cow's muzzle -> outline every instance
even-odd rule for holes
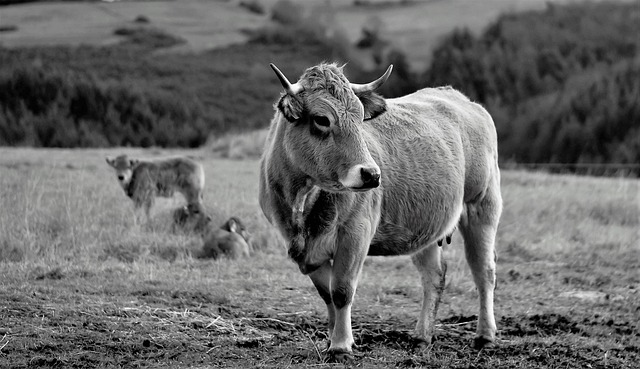
[[[375,165],[357,165],[350,168],[345,177],[340,181],[343,186],[349,190],[354,191],[365,191],[380,186],[381,180],[381,172],[379,166]]]

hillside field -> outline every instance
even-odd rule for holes
[[[0,147],[0,368],[52,367],[193,368],[216,367],[335,367],[326,361],[326,309],[311,283],[286,256],[286,250],[262,215],[257,203],[258,161],[218,159],[205,150],[175,151],[154,149],[52,150]],[[367,259],[352,312],[356,345],[354,367],[539,368],[633,368],[640,360],[640,182],[630,179],[581,177],[503,170],[504,211],[497,241],[498,283],[496,294],[497,345],[478,352],[471,348],[477,310],[476,292],[464,259],[459,233],[445,251],[448,267],[447,285],[439,313],[436,343],[420,350],[409,336],[420,308],[420,280],[407,256]],[[169,213],[182,199],[163,200],[158,203],[149,222],[133,211],[131,201],[125,197],[104,157],[123,152],[144,158],[188,153],[204,163],[207,181],[205,204],[217,224],[234,214],[244,220],[258,241],[253,256],[247,260],[198,260],[191,255],[200,247],[197,236],[169,232]]]
[[[108,45],[120,42],[123,38],[114,34],[114,29],[136,25],[134,21],[139,15],[147,18],[152,26],[185,40],[185,44],[174,46],[169,52],[197,52],[247,42],[246,31],[259,28],[269,23],[270,10],[278,0],[258,0],[264,10],[264,14],[256,14],[240,6],[241,1],[215,0],[190,0],[172,1],[162,0],[157,1],[79,2],[40,2],[0,7],[0,21],[5,27],[12,26],[16,30],[9,32],[0,32],[0,46],[8,47],[66,45]],[[457,27],[466,27],[475,32],[479,32],[489,23],[495,20],[499,14],[544,9],[547,3],[566,4],[576,0],[486,0],[481,2],[465,0],[429,1],[373,0],[368,2],[369,6],[355,6],[353,0],[304,1],[305,13],[324,13],[329,6],[334,13],[332,28],[342,30],[349,40],[355,43],[362,35],[362,26],[381,20],[383,34],[396,48],[405,52],[414,68],[422,70],[429,64],[432,49],[443,36]],[[371,64],[370,60],[362,58],[361,62]]]

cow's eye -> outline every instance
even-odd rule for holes
[[[313,116],[312,119],[313,123],[316,127],[322,131],[327,131],[330,127],[330,122],[328,118],[324,116]]]

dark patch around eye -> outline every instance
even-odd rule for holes
[[[309,122],[309,128],[312,135],[323,139],[329,136],[330,131],[329,130],[330,126],[330,122],[328,118],[324,116],[309,116],[308,120]]]
[[[330,122],[328,118],[324,116],[315,116],[311,118],[314,122],[316,124],[319,126],[328,128],[330,126]]]
[[[310,132],[312,135],[323,139],[329,136],[329,131],[320,129],[317,125],[313,124],[310,124],[309,127]]]

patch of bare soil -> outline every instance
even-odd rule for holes
[[[325,351],[327,342],[325,317],[303,314],[269,315],[244,306],[233,306],[229,301],[202,291],[173,291],[154,286],[121,293],[116,290],[96,291],[76,290],[76,294],[55,295],[56,290],[48,286],[27,291],[18,288],[0,291],[2,306],[0,313],[0,367],[15,368],[45,367],[56,368],[117,367],[129,368],[214,366],[219,367],[271,367],[330,366]],[[360,314],[354,317],[354,335],[357,346],[351,366],[360,367],[532,368],[633,368],[640,360],[640,331],[637,320],[628,319],[548,313],[544,314],[514,314],[499,318],[499,338],[494,346],[477,351],[470,347],[474,332],[476,316],[440,316],[436,340],[432,346],[422,347],[409,336],[414,320],[401,316],[387,320]]]

